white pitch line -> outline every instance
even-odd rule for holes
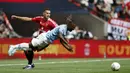
[[[60,62],[57,61],[53,62],[55,61],[51,62],[39,63],[34,63],[39,65],[40,64],[58,64],[71,63],[82,63],[91,62],[95,62],[108,61],[115,61],[126,60],[130,60],[130,59],[98,59],[100,60],[96,59],[98,60],[83,60],[69,61],[58,61]],[[25,64],[0,64],[0,67],[7,66],[14,66],[27,65]]]

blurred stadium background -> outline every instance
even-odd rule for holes
[[[119,62],[121,65],[121,69],[117,72],[120,73],[129,73],[130,71],[130,65],[129,61],[130,55],[130,41],[129,43],[130,37],[130,22],[129,17],[130,1],[128,0],[0,0],[0,16],[4,18],[5,20],[3,21],[7,21],[10,23],[3,23],[9,27],[7,27],[1,26],[2,23],[0,19],[0,72],[9,73],[26,73],[24,72],[33,73],[40,72],[53,73],[51,72],[58,73],[92,73],[116,73],[111,70],[110,66],[112,62]],[[74,22],[79,28],[78,30],[86,31],[87,32],[85,37],[83,38],[80,33],[77,32],[74,36],[74,37],[70,39],[70,43],[73,47],[75,52],[71,53],[64,49],[64,47],[60,45],[59,41],[57,40],[45,50],[44,50],[40,52],[35,52],[35,58],[34,63],[36,63],[36,67],[32,70],[23,70],[21,69],[23,65],[26,65],[26,60],[23,51],[17,51],[15,55],[11,57],[9,56],[8,55],[8,49],[9,45],[24,42],[28,42],[32,39],[32,34],[37,30],[39,26],[38,27],[37,23],[31,22],[27,22],[15,19],[11,20],[11,15],[15,15],[33,17],[37,16],[42,15],[44,8],[50,8],[52,12],[51,17],[53,19],[59,24],[61,24],[65,23],[65,18],[69,15],[71,14]],[[6,32],[6,34],[2,34],[3,30]],[[7,29],[9,31],[6,31],[3,29]]]

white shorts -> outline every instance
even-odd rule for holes
[[[38,37],[34,38],[33,38],[31,42],[34,47],[42,48],[48,45],[49,43],[46,37],[46,33],[41,33]]]

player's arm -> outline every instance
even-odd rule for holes
[[[61,33],[59,33],[59,36],[61,44],[65,47],[68,51],[73,52],[72,47],[64,37],[64,35],[63,37]]]
[[[25,17],[13,15],[10,17],[13,18],[19,19],[25,21],[32,21],[32,18],[28,17]]]

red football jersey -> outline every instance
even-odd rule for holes
[[[51,30],[57,26],[59,25],[55,22],[55,21],[50,18],[47,20],[43,19],[45,18],[41,16],[37,16],[37,17],[32,18],[32,21],[34,21],[40,24],[40,26],[39,30],[42,31],[44,30],[46,32],[50,30]]]

